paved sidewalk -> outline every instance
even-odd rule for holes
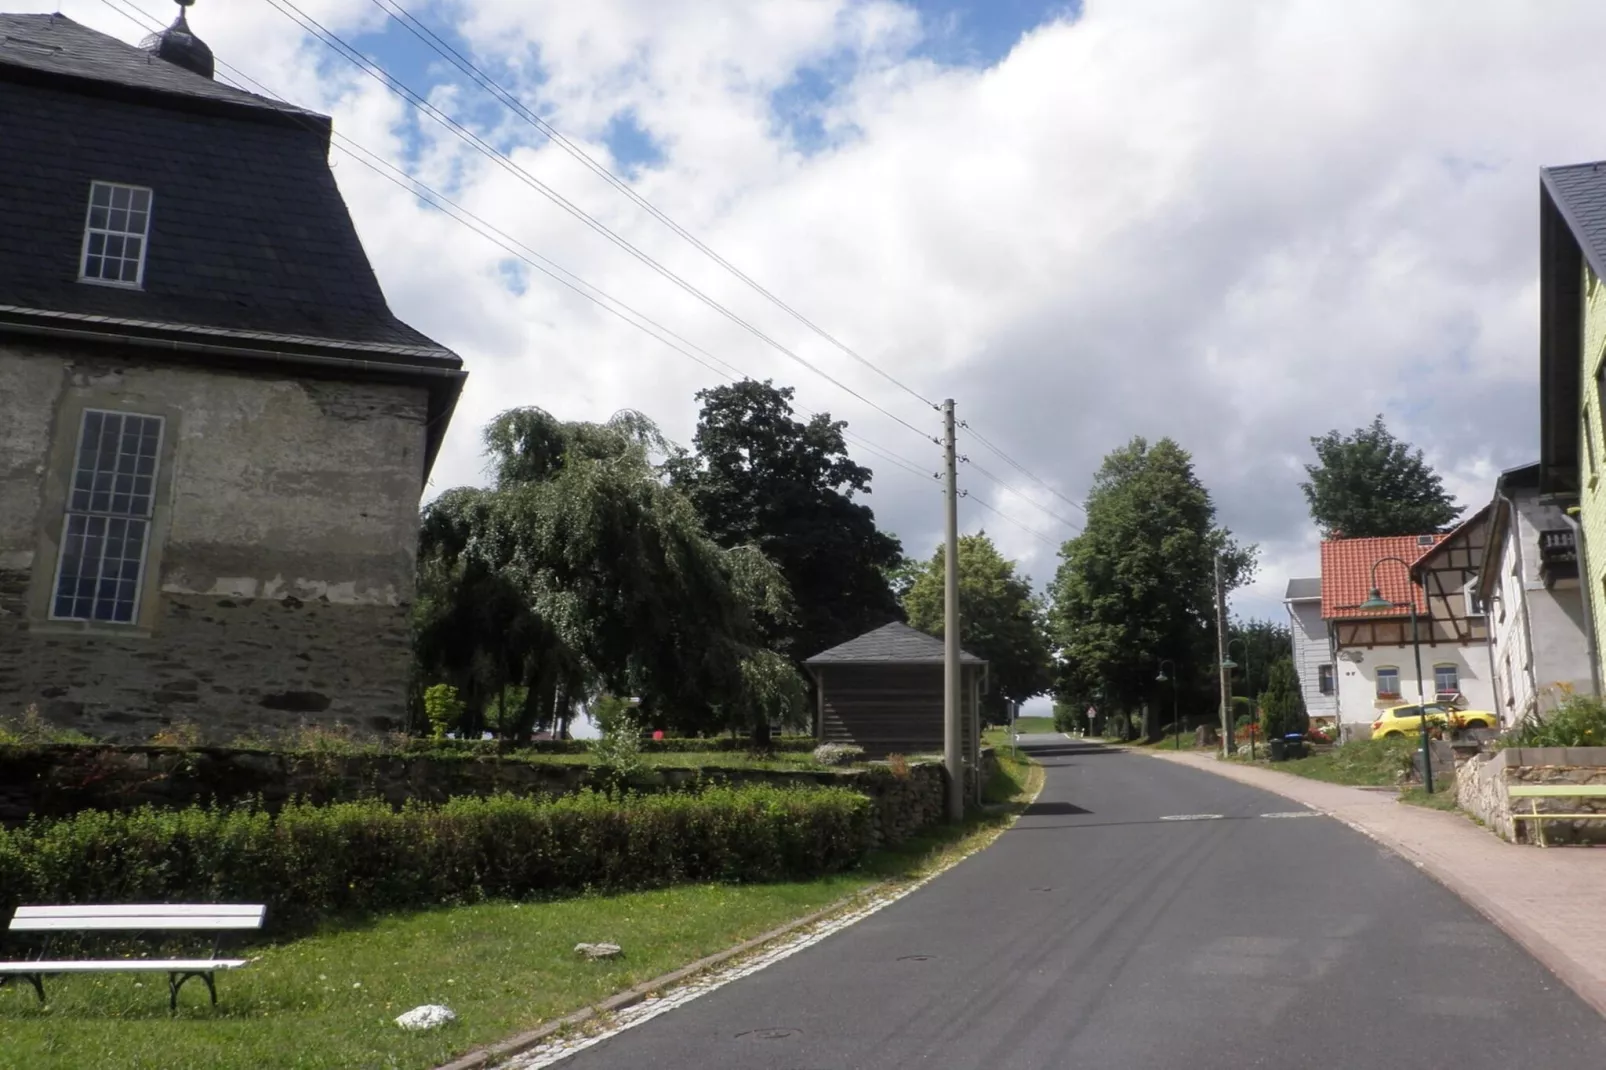
[[[1144,754],[1204,770],[1291,798],[1335,817],[1390,848],[1418,866],[1495,923],[1602,1014],[1606,1016],[1606,926],[1600,921],[1606,901],[1606,848],[1545,848],[1507,843],[1460,815],[1399,803],[1391,793],[1331,784],[1280,772],[1247,767],[1202,754],[1144,750]]]

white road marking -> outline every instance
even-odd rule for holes
[[[1322,816],[1319,811],[1311,810],[1305,810],[1301,811],[1273,812],[1259,815],[1260,817],[1273,819],[1292,818],[1301,818]]]
[[[1166,821],[1195,821],[1223,819],[1225,815],[1219,814],[1184,814],[1182,815],[1172,815],[1162,816],[1159,820]]]

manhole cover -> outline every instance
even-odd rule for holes
[[[1162,816],[1159,820],[1166,821],[1193,821],[1223,819],[1224,815],[1218,814],[1185,814],[1183,815],[1172,815]]]
[[[897,961],[910,961],[921,962],[930,960],[930,956],[922,954],[900,956]]]
[[[769,1027],[742,1032],[735,1035],[737,1039],[746,1038],[760,1040],[777,1040],[789,1038],[799,1034],[800,1030],[788,1027]]]
[[[1042,886],[1038,887],[1033,887],[1029,889],[1029,891],[1036,892],[1048,892],[1053,890],[1051,886]]]

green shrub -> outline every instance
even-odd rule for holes
[[[0,917],[19,903],[265,902],[273,929],[301,928],[333,915],[586,891],[636,889],[692,881],[753,881],[808,878],[852,867],[867,850],[871,801],[846,789],[712,788],[696,793],[611,797],[592,792],[552,800],[510,796],[456,799],[440,806],[410,805],[397,812],[378,800],[320,806],[293,803],[274,815],[255,808],[83,812],[68,820],[40,821],[0,834]]]
[[[1304,704],[1296,671],[1291,658],[1283,658],[1273,664],[1269,674],[1267,690],[1260,695],[1261,723],[1267,739],[1276,738],[1292,733],[1305,733],[1309,727],[1309,720]]]
[[[438,683],[425,690],[423,698],[425,711],[434,739],[444,739],[447,733],[458,725],[464,712],[464,705],[456,688],[449,684]]]
[[[1506,745],[1524,747],[1565,747],[1606,746],[1606,703],[1592,696],[1569,694],[1559,707],[1542,719],[1528,717],[1505,741]]]

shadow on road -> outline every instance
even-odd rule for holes
[[[1061,743],[1036,745],[1028,743],[1020,743],[1020,749],[1036,757],[1075,756],[1086,756],[1128,753],[1124,749],[1091,744],[1073,744]]]
[[[1091,814],[1092,812],[1068,802],[1059,801],[1032,802],[1023,812],[1022,817],[1043,816],[1065,816],[1081,814]]]

